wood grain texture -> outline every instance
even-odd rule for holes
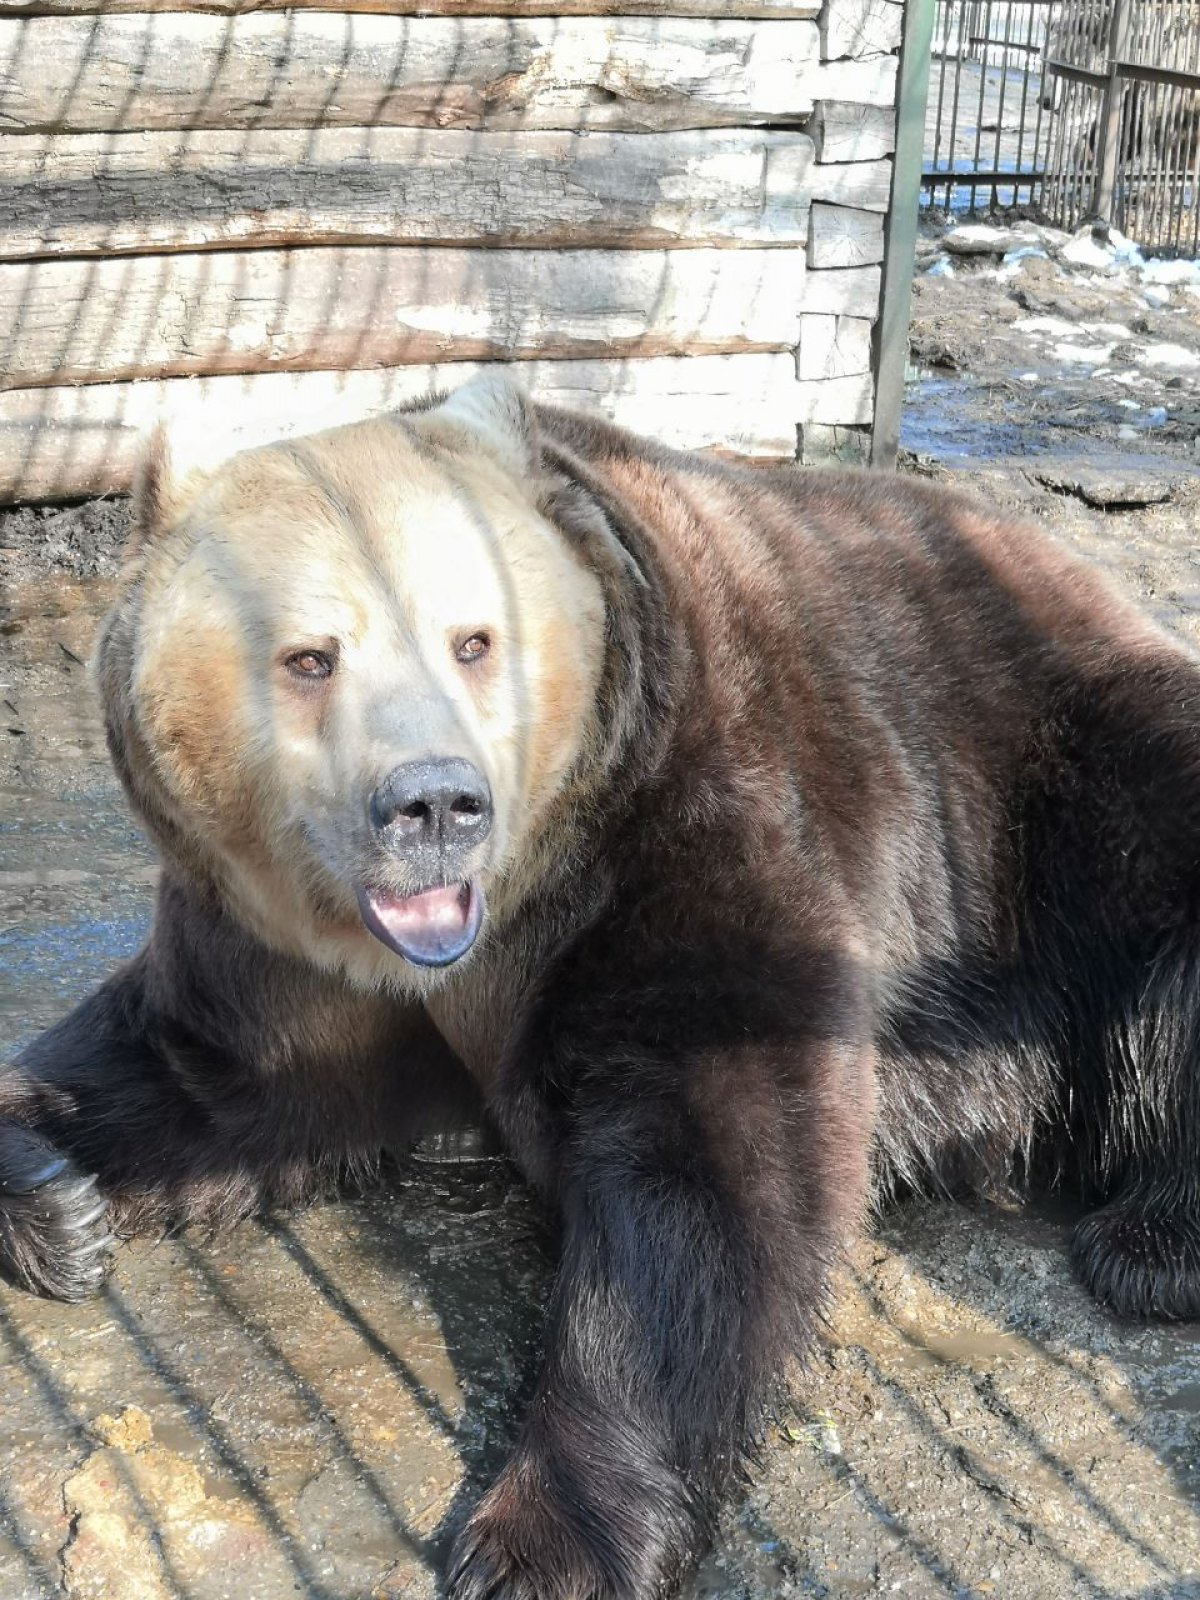
[[[903,24],[903,5],[900,0],[826,0],[820,20],[821,54],[824,59],[850,57],[859,58],[873,54],[899,51]]]
[[[883,217],[876,212],[849,208],[838,205],[814,204],[810,213],[807,265],[812,269],[854,267],[883,261],[884,245]]]
[[[210,253],[116,259],[48,261],[0,266],[0,387],[14,388],[208,374],[386,366],[451,360],[785,350],[798,340],[804,280],[803,256],[796,250],[726,251],[532,251],[336,247],[325,249]]]
[[[810,124],[820,161],[833,162],[872,162],[891,155],[895,148],[895,111],[894,107],[856,104],[825,99],[818,104]]]
[[[874,380],[871,372],[836,378],[826,378],[796,383],[798,418],[799,424],[816,423],[825,425],[868,424],[873,421],[874,401]]]
[[[844,315],[872,320],[879,315],[882,273],[879,265],[861,266],[810,271],[805,275],[802,314],[831,315]]]
[[[248,441],[294,434],[380,412],[463,381],[479,368],[469,363],[345,373],[280,374],[10,391],[0,394],[0,501],[57,499],[127,490],[145,433],[168,414],[182,427],[234,429],[245,418]],[[739,356],[530,362],[511,368],[530,392],[549,403],[596,409],[618,423],[682,448],[711,448],[757,458],[793,459],[801,410],[809,403],[790,354]]]
[[[888,204],[891,170],[888,161],[816,162],[808,135],[752,129],[658,134],[472,133],[454,130],[322,129],[11,136],[5,140],[0,202],[0,260],[46,255],[125,254],[225,246],[334,243],[466,243],[577,247],[799,244],[806,240],[808,205],[814,200],[883,212]]]
[[[545,246],[663,246],[804,244],[813,183],[826,195],[864,193],[863,179],[836,167],[813,172],[813,141],[805,134],[754,129],[686,131],[651,135],[556,132],[478,133],[456,130],[338,128],[318,130],[264,130],[10,136],[4,140],[0,204],[0,259],[316,243],[405,243]]]
[[[869,373],[872,362],[872,324],[868,319],[841,315],[816,314],[806,310],[802,318],[797,354],[797,375],[801,381],[839,379]]]
[[[227,15],[276,10],[314,10],[405,16],[467,17],[479,16],[566,17],[624,15],[677,18],[816,19],[822,11],[822,0],[154,0],[156,12],[183,11]],[[141,12],[146,9],[146,0],[0,0],[0,16],[85,15]]]
[[[0,129],[16,132],[394,125],[507,129],[602,128],[642,131],[794,121],[808,113],[819,96],[856,100],[870,92],[874,63],[835,63],[824,69],[818,59],[818,29],[814,22],[582,17],[565,27],[553,20],[384,16],[300,11],[231,16],[168,13],[8,19],[0,23]],[[865,66],[861,93],[841,93],[825,80]]]

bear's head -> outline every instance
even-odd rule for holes
[[[467,954],[486,917],[502,918],[543,858],[559,849],[573,782],[597,741],[596,712],[606,660],[606,596],[625,554],[598,517],[569,537],[550,511],[527,402],[502,380],[480,379],[431,407],[360,422],[186,466],[170,436],[156,435],[143,465],[121,595],[103,632],[98,670],[112,753],[132,799],[175,869],[204,882],[260,939],[366,983],[414,987]]]

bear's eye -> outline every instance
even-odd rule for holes
[[[289,672],[302,679],[312,680],[329,678],[333,671],[334,662],[330,654],[323,651],[313,650],[301,650],[287,655],[284,663]]]
[[[491,645],[490,637],[485,633],[477,632],[464,639],[455,649],[456,660],[463,664],[474,664],[488,654]]]

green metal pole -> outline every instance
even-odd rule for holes
[[[896,462],[907,353],[925,133],[925,124],[936,0],[905,0],[903,32],[899,64],[896,147],[884,253],[882,308],[875,332],[876,386],[870,465],[892,470]]]

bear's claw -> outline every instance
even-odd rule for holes
[[[15,1123],[0,1123],[0,1272],[24,1289],[51,1298],[76,1303],[98,1292],[106,1276],[115,1239],[107,1226],[108,1203],[96,1188],[96,1176],[80,1173],[70,1161],[39,1135]]]

